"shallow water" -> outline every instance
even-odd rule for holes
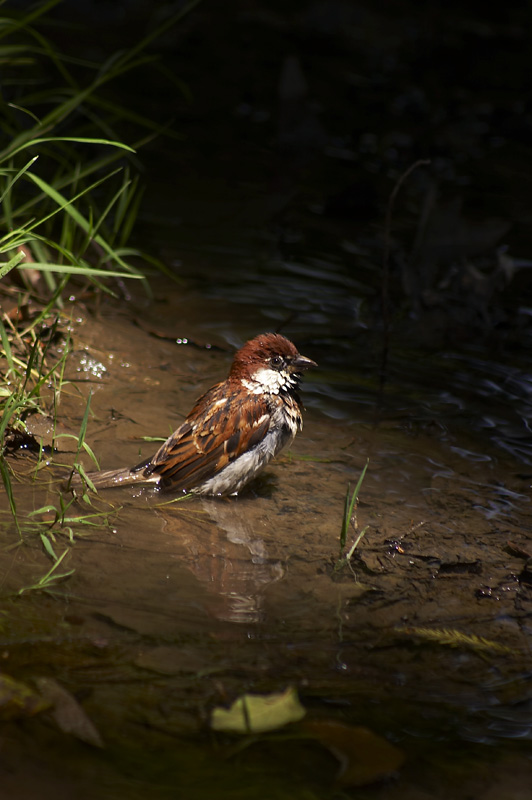
[[[116,102],[141,98],[140,114],[166,127],[175,113],[178,140],[161,136],[139,154],[146,168],[147,202],[137,230],[140,243],[184,279],[184,285],[153,281],[153,304],[137,289],[112,284],[122,299],[115,302],[80,295],[65,310],[72,315],[74,349],[56,417],[59,432],[78,434],[89,391],[93,391],[87,439],[104,469],[137,463],[159,446],[142,437],[167,437],[206,388],[226,374],[234,348],[253,335],[278,327],[321,366],[304,380],[305,426],[292,447],[238,500],[180,502],[136,489],[104,491],[88,507],[80,500],[69,515],[107,512],[107,523],[91,528],[77,521],[48,533],[56,555],[67,553],[57,572],[75,571],[42,591],[36,584],[53,566],[28,513],[60,502],[60,483],[75,455],[73,439],[59,439],[50,466],[35,472],[36,457],[22,452],[11,458],[24,545],[5,514],[0,531],[0,655],[3,672],[27,682],[52,678],[79,704],[68,722],[49,711],[2,724],[0,795],[31,800],[43,794],[91,800],[242,798],[369,798],[380,800],[528,800],[532,783],[530,657],[532,594],[530,485],[532,481],[529,258],[530,202],[527,180],[529,123],[523,103],[529,57],[523,9],[505,9],[504,19],[442,4],[389,10],[339,3],[236,5],[203,4],[199,15],[161,44],[167,70],[191,88],[191,104],[146,68],[136,71],[134,84],[121,86]],[[209,712],[246,692],[278,692],[295,686],[311,720],[365,727],[401,748],[407,759],[395,776],[360,789],[337,780],[338,760],[299,726],[243,741],[209,731]],[[381,309],[383,222],[391,191],[404,170],[429,153],[432,167],[416,171],[400,190],[391,229],[389,353],[382,369],[385,339]],[[347,485],[353,486],[370,458],[348,547],[366,527],[349,563],[338,570],[340,528]],[[104,64],[125,32],[136,42],[135,15],[115,26],[98,6],[99,33],[72,38],[78,59],[84,39],[92,49],[112,39]],[[309,91],[289,108],[275,88],[289,54],[298,53]],[[81,708],[99,732],[103,749],[81,740]],[[30,419],[39,436],[43,420]]]
[[[11,550],[17,534],[4,528],[2,651],[5,671],[17,678],[53,677],[77,698],[103,738],[104,750],[90,752],[41,715],[10,731],[5,752],[13,780],[32,789],[31,775],[69,793],[98,769],[103,797],[185,796],[334,796],[337,764],[328,751],[293,734],[287,745],[273,735],[239,753],[229,738],[208,734],[209,709],[248,691],[265,692],[296,686],[311,718],[363,725],[400,746],[408,757],[398,780],[370,789],[375,797],[440,797],[442,789],[462,798],[476,791],[489,795],[500,776],[525,786],[532,772],[525,743],[530,742],[530,618],[532,578],[525,559],[530,550],[529,447],[523,420],[528,408],[527,375],[521,366],[504,366],[470,353],[446,353],[437,362],[392,352],[388,382],[382,395],[368,351],[352,351],[348,337],[330,339],[330,316],[322,324],[297,321],[293,336],[301,350],[321,364],[304,382],[305,426],[292,447],[240,498],[220,501],[191,499],[168,505],[167,498],[150,490],[124,489],[99,493],[94,507],[110,511],[109,527],[90,530],[74,524],[74,544],[58,534],[53,547],[70,550],[61,567],[76,572],[44,593],[18,590],[31,585],[51,567],[35,535],[24,534],[25,545]],[[142,436],[168,436],[203,390],[226,373],[234,346],[258,330],[273,327],[264,310],[229,302],[213,283],[207,297],[190,284],[187,288],[166,286],[152,304],[139,293],[124,306],[104,305],[95,316],[77,305],[68,378],[58,413],[63,430],[77,433],[89,389],[93,391],[87,439],[105,469],[137,461],[158,447]],[[56,503],[71,452],[62,452],[32,482],[27,475],[15,489],[20,510]],[[345,492],[370,458],[355,518],[358,531],[368,526],[348,566],[335,570]],[[15,472],[28,473],[35,460],[21,455],[12,461]],[[55,749],[68,752],[68,767],[59,771]],[[319,292],[308,291],[310,305],[320,305]],[[495,744],[500,762],[491,764]],[[441,630],[456,632],[448,642]],[[457,634],[478,638],[456,641]]]

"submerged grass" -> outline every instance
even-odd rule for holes
[[[487,651],[491,651],[503,654],[515,654],[516,650],[492,640],[472,634],[466,634],[455,629],[450,629],[446,628],[440,629],[417,627],[400,626],[395,628],[396,632],[413,639],[415,638],[423,640],[430,643],[458,648],[464,648],[480,652]]]
[[[44,591],[48,590],[54,585],[73,574],[74,570],[72,569],[62,573],[55,572],[69,552],[66,548],[61,555],[55,561],[50,570],[36,582],[20,589],[17,594],[20,595],[33,591]]]
[[[85,434],[90,406],[90,394],[88,399],[79,435],[55,434],[57,406],[62,389],[69,382],[64,380],[64,366],[69,349],[66,345],[61,360],[49,369],[45,367],[45,358],[29,358],[25,373],[14,377],[14,389],[4,406],[1,422],[3,447],[0,457],[0,473],[8,502],[8,510],[0,512],[0,525],[7,530],[9,526],[9,517],[16,530],[19,544],[31,544],[39,540],[47,556],[54,562],[51,569],[36,583],[22,589],[19,593],[38,590],[48,590],[50,586],[72,574],[74,570],[59,574],[55,570],[68,551],[58,556],[54,547],[59,538],[65,538],[72,544],[76,538],[91,530],[111,527],[110,519],[119,509],[98,510],[93,508],[85,512],[79,512],[76,506],[77,498],[71,496],[66,499],[61,486],[54,488],[55,500],[30,511],[21,511],[16,502],[14,484],[18,477],[13,466],[6,457],[6,441],[20,434],[26,437],[24,441],[32,441],[32,437],[27,433],[26,422],[27,415],[37,412],[43,414],[51,410],[52,432],[52,446],[44,447],[42,440],[38,444],[37,457],[31,472],[32,484],[50,496],[50,488],[47,480],[40,480],[41,470],[48,465],[48,457],[58,439],[71,436],[76,442],[76,451],[74,469],[82,469],[77,462],[82,449],[94,458],[92,451],[85,441]],[[40,390],[46,381],[47,388],[52,387],[52,408],[48,409],[40,395]]]
[[[369,458],[363,469],[352,494],[348,484],[344,505],[344,509],[340,534],[340,553],[335,569],[338,570],[349,564],[355,550],[366,533],[369,526],[364,527],[356,536],[346,553],[346,547],[349,530],[353,525],[356,529],[354,514],[358,501],[359,494],[369,463]]]

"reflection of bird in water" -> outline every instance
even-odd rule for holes
[[[132,468],[88,473],[89,484],[96,489],[135,484],[151,484],[161,489],[209,495],[236,494],[263,469],[294,437],[302,427],[301,402],[296,392],[304,370],[317,364],[299,353],[293,343],[279,334],[265,333],[247,342],[235,355],[228,378],[214,386],[200,398],[182,425],[171,435],[154,456]],[[70,484],[75,489],[82,485],[81,477],[74,475]]]
[[[209,520],[204,517],[194,526],[185,525],[177,516],[167,517],[167,529],[179,525],[179,539],[191,558],[185,557],[185,564],[200,582],[206,586],[212,599],[208,606],[216,618],[239,623],[256,623],[262,619],[263,600],[265,588],[283,578],[284,570],[280,562],[269,558],[264,541],[256,533],[257,517],[250,514],[252,504],[246,504],[240,501],[217,503],[202,501],[202,509]]]

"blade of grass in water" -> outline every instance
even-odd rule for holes
[[[84,447],[89,415],[90,411],[90,407],[92,395],[92,389],[91,389],[88,396],[83,418],[81,423],[80,430],[78,437],[78,445],[75,460],[78,460],[81,449]]]
[[[41,590],[45,589],[50,585],[57,581],[69,576],[73,574],[75,570],[70,570],[66,573],[54,574],[56,570],[70,551],[67,548],[57,559],[51,568],[37,583],[19,590],[17,595],[21,595],[26,592],[36,590]]]
[[[40,537],[42,543],[45,550],[48,554],[52,558],[54,562],[58,560],[58,558],[53,548],[49,538],[45,534],[41,532]]]
[[[348,532],[354,507],[358,499],[358,495],[369,464],[369,458],[364,467],[351,497],[350,496],[350,486],[348,485],[345,501],[340,540],[340,552],[343,552],[347,539]]]
[[[0,456],[0,472],[8,500],[10,509],[20,541],[22,538],[22,532],[19,523],[16,506],[14,495],[13,495],[11,479],[7,465],[3,456]]]

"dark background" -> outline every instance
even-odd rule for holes
[[[531,182],[530,7],[525,1],[494,5],[470,3],[348,2],[270,2],[233,0],[199,3],[142,51],[149,58],[101,90],[107,102],[134,111],[138,119],[111,118],[110,131],[131,144],[155,127],[156,137],[139,149],[135,165],[142,173],[146,193],[133,238],[190,280],[237,295],[247,277],[266,273],[273,262],[321,263],[322,273],[351,286],[352,303],[336,307],[329,334],[342,337],[392,327],[400,340],[438,349],[479,341],[506,354],[528,348],[530,332],[530,186]],[[115,52],[132,47],[187,4],[97,1],[63,3],[52,9],[42,30],[65,52],[79,60],[70,66],[82,87]],[[421,159],[431,163],[416,167],[400,186],[392,210],[389,199],[402,175]],[[207,255],[224,251],[228,257],[220,262]],[[385,232],[387,211],[391,211],[389,235]],[[287,314],[297,304],[287,299]],[[261,293],[251,299],[260,306]]]

